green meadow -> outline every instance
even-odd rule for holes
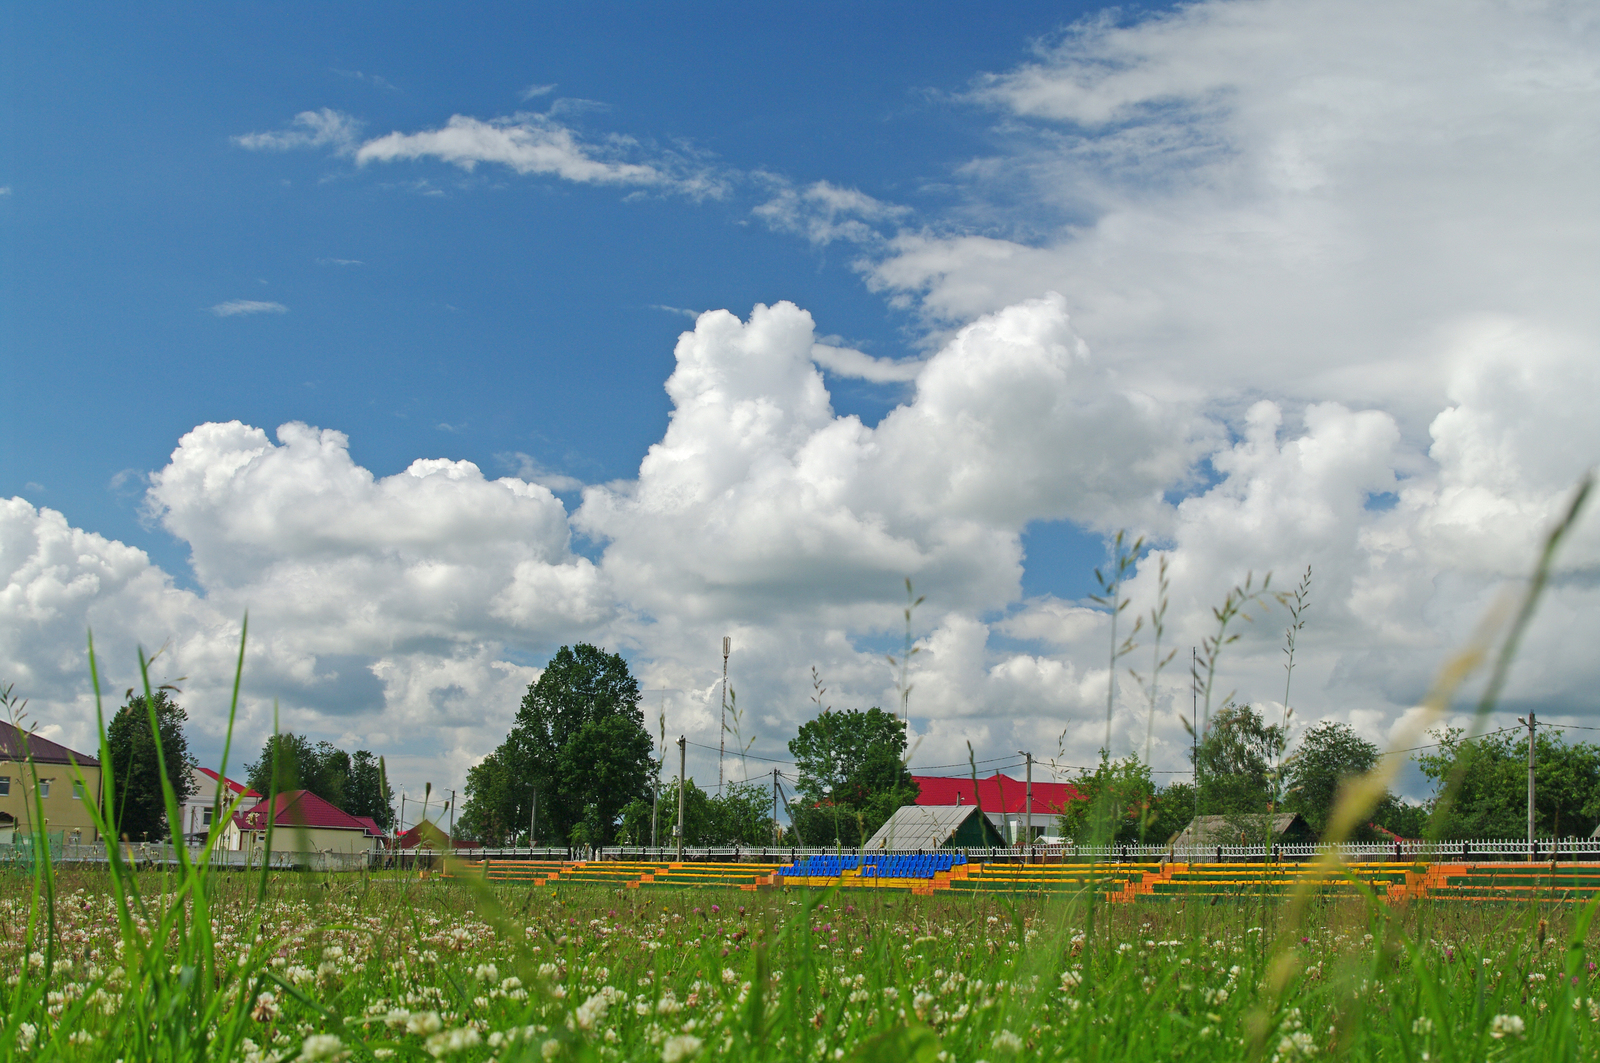
[[[795,888],[756,892],[718,889],[622,890],[584,883],[552,888],[377,875],[64,871],[49,877],[13,871],[0,879],[0,968],[8,972],[1,1046],[8,1058],[98,1060],[568,1059],[678,1061],[691,1059],[920,1060],[1390,1059],[1394,1060],[1577,1059],[1600,1055],[1600,1013],[1590,906],[1425,901],[1393,909],[1361,896],[1309,902],[1301,916],[1277,898],[1179,899],[1163,904],[1091,904],[1087,893],[1043,897],[998,892],[935,896]]]

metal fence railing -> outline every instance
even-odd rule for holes
[[[972,863],[1187,863],[1306,862],[1331,851],[1343,862],[1481,862],[1520,861],[1600,863],[1600,838],[1573,838],[1489,839],[1438,841],[1409,840],[1381,843],[1246,845],[1137,845],[1081,846],[1069,844],[941,850],[928,848],[876,849],[871,852],[890,855],[921,855],[959,850]],[[208,862],[212,867],[242,870],[260,869],[266,859],[272,868],[347,871],[438,867],[442,853],[424,848],[352,852],[212,850]],[[571,862],[591,860],[669,863],[681,859],[675,847],[611,847],[594,849],[586,847],[455,848],[454,857],[471,862],[521,860]],[[846,847],[736,846],[684,847],[681,858],[686,862],[791,863],[802,858],[829,855],[863,855],[867,850]],[[108,861],[104,844],[63,842],[49,846],[52,863],[103,867]],[[120,846],[124,859],[141,867],[175,867],[179,860],[171,844],[137,843]],[[31,865],[36,855],[31,843],[0,844],[0,866]],[[201,859],[202,849],[193,846],[187,850],[191,862]]]
[[[1318,843],[1262,845],[1149,845],[1125,844],[1094,846],[1065,844],[961,849],[969,861],[1057,863],[1062,862],[1174,862],[1178,863],[1308,861],[1332,850],[1345,863],[1392,861],[1404,862],[1585,861],[1600,862],[1600,838],[1545,838],[1530,843],[1525,839],[1486,839],[1441,841],[1411,840],[1380,843],[1343,843],[1329,847]],[[687,861],[789,862],[807,856],[865,852],[857,847],[684,847],[683,858]],[[676,861],[676,848],[607,847],[592,854],[594,860]],[[875,851],[906,855],[934,853],[941,850],[909,847]],[[497,859],[503,850],[473,850],[477,859]]]

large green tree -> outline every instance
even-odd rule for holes
[[[1082,770],[1071,782],[1082,798],[1069,803],[1059,818],[1061,833],[1083,844],[1139,843],[1146,840],[1164,842],[1166,837],[1154,838],[1150,831],[1155,807],[1156,793],[1150,769],[1136,754],[1122,760],[1112,760],[1103,753],[1094,771]]]
[[[303,788],[351,815],[369,816],[386,829],[394,823],[394,794],[387,784],[377,756],[370,751],[360,749],[353,755],[327,741],[312,743],[307,736],[287,732],[269,736],[264,743],[258,760],[245,766],[247,784],[264,796]]]
[[[1379,753],[1377,746],[1359,736],[1349,725],[1325,720],[1315,725],[1303,735],[1295,751],[1286,761],[1284,810],[1298,812],[1319,835],[1325,828],[1341,788],[1347,781],[1367,773],[1377,764]]]
[[[464,788],[462,808],[456,822],[456,832],[459,837],[496,847],[514,843],[521,832],[531,826],[527,820],[517,821],[511,818],[519,813],[517,797],[521,787],[507,761],[503,745],[468,770]]]
[[[359,750],[350,756],[350,771],[346,789],[348,804],[345,810],[355,816],[369,816],[383,828],[389,829],[395,821],[393,789],[388,786],[385,769],[381,759],[368,750]]]
[[[828,708],[802,726],[788,747],[796,763],[799,800],[790,806],[793,828],[805,844],[861,845],[903,805],[914,803],[919,791],[903,760],[907,743],[905,723],[893,714],[874,707],[867,710],[836,711]]]
[[[644,728],[638,686],[623,658],[587,643],[561,648],[526,692],[508,737],[468,781],[462,815],[472,830],[511,838],[525,829],[537,800],[537,832],[539,841],[608,843],[614,838],[621,810],[636,798],[647,796],[655,768],[651,738]]]
[[[111,814],[117,835],[138,841],[166,837],[168,833],[161,770],[163,764],[176,801],[180,803],[195,790],[190,768],[195,764],[189,754],[183,727],[188,714],[163,690],[157,690],[148,701],[145,695],[132,696],[117,712],[106,730],[114,785],[114,804]],[[157,751],[156,733],[160,738],[160,755]],[[155,730],[151,722],[152,709],[155,717]]]
[[[1212,716],[1209,727],[1199,743],[1196,771],[1200,793],[1200,815],[1238,815],[1265,814],[1271,799],[1273,766],[1285,747],[1285,732],[1283,726],[1267,724],[1255,707],[1229,703]]]
[[[1463,731],[1451,727],[1438,736],[1442,740],[1436,750],[1416,756],[1423,774],[1434,784],[1434,827],[1444,839],[1524,838],[1526,834],[1527,766],[1527,737],[1496,733],[1467,742]],[[1544,730],[1537,736],[1535,823],[1539,834],[1561,836],[1587,836],[1600,821],[1600,748],[1587,743],[1567,744],[1559,731]],[[1452,794],[1446,792],[1447,785],[1458,776],[1459,784]]]

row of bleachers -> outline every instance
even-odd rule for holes
[[[965,856],[958,853],[939,853],[930,855],[914,856],[896,856],[876,855],[865,858],[861,870],[861,878],[933,878],[938,872],[948,872],[956,866],[965,864]]]
[[[861,877],[892,878],[931,878],[935,875],[966,864],[966,855],[956,852],[940,852],[922,855],[908,855],[881,853],[855,854],[828,854],[803,857],[779,869],[779,873],[788,877],[821,878],[837,878],[848,872],[860,872]]]

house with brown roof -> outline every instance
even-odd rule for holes
[[[87,805],[100,800],[100,761],[32,733],[26,733],[7,722],[0,722],[0,843],[13,843],[37,830],[35,794],[43,806],[44,828],[55,841],[92,842],[100,840]]]
[[[358,853],[383,848],[384,832],[369,818],[357,818],[307,790],[294,790],[279,794],[271,801],[264,801],[236,814],[225,834],[225,842],[230,848],[263,848],[269,823],[273,825],[272,848],[280,852],[315,852]]]

